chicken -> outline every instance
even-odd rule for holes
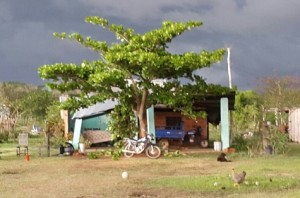
[[[246,174],[246,172],[244,171],[240,173],[236,173],[234,167],[232,170],[232,179],[234,182],[234,186],[236,186],[244,182]]]

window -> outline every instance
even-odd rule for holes
[[[181,129],[182,127],[182,122],[181,117],[166,117],[166,129]]]

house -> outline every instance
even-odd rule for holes
[[[194,102],[194,109],[198,111],[203,111],[207,113],[207,117],[203,118],[199,117],[195,120],[182,116],[180,112],[175,112],[164,105],[156,105],[153,107],[148,109],[146,118],[147,122],[148,132],[153,134],[157,140],[167,144],[171,141],[187,141],[195,144],[198,142],[202,147],[206,147],[209,139],[209,123],[217,124],[221,124],[221,129],[222,147],[224,149],[229,147],[229,110],[234,110],[235,92],[224,95],[210,95],[203,97],[196,98]],[[109,119],[109,114],[119,102],[117,101],[108,100],[103,103],[98,103],[85,109],[81,109],[73,114],[70,126],[74,130],[73,142],[75,149],[78,148],[79,139],[81,134],[92,131],[98,135],[98,142],[110,141],[109,134],[107,130],[107,123]],[[197,130],[200,134],[200,143],[197,139]]]

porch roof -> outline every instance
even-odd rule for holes
[[[220,101],[222,97],[228,98],[228,109],[230,110],[234,110],[235,98],[235,93],[233,90],[233,92],[226,94],[218,94],[220,95],[212,94],[205,95],[199,94],[195,95],[194,102],[193,100],[194,105],[194,109],[199,111],[203,111],[207,112],[207,118],[208,122],[215,124],[218,124],[220,121],[220,113],[221,103]],[[156,105],[155,108],[163,111],[166,110],[170,110],[164,105]]]
[[[203,111],[207,111],[207,116],[208,122],[218,124],[220,120],[220,102],[221,98],[226,97],[228,98],[228,106],[229,110],[234,110],[235,98],[235,92],[230,92],[232,93],[222,95],[210,94],[204,96],[200,94],[195,95],[194,101],[194,106],[195,110]],[[114,109],[114,107],[118,104],[118,100],[106,100],[105,102],[96,104],[84,109],[80,109],[74,113],[72,119],[89,117],[92,116],[104,114],[108,111]],[[155,109],[159,110],[168,110],[169,108],[165,105],[155,105]]]
[[[114,109],[114,108],[118,103],[118,101],[116,100],[107,100],[102,103],[97,103],[93,105],[88,107],[89,108],[82,108],[75,112],[72,118],[73,119],[79,118],[83,118],[98,115],[105,114],[105,112],[109,110]]]

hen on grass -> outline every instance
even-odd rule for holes
[[[246,172],[244,171],[240,173],[236,173],[234,168],[232,169],[232,173],[231,177],[232,175],[232,179],[234,182],[234,186],[239,186],[239,184],[243,183],[245,179],[246,175]]]

